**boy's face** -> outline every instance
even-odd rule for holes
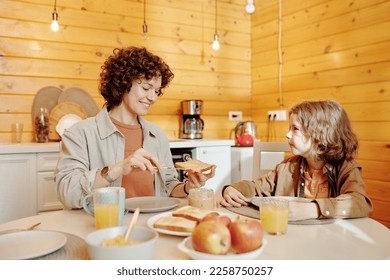
[[[295,155],[299,155],[305,157],[305,158],[309,156],[312,148],[312,142],[311,138],[304,135],[302,126],[301,125],[298,121],[297,117],[295,114],[291,114],[290,119],[290,128],[286,136],[291,149],[291,152]]]

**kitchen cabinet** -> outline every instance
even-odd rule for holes
[[[231,150],[231,176],[232,182],[236,182],[242,180],[252,180],[253,176],[253,147],[232,147]]]
[[[58,161],[59,153],[41,153],[37,155],[37,171],[36,175],[37,185],[37,198],[38,212],[45,211],[62,209],[63,207],[61,202],[57,198],[56,186],[54,180],[54,171]]]
[[[35,154],[25,154],[10,154],[0,155],[0,176],[1,180],[0,187],[0,223],[33,215],[37,213],[36,188],[36,158]]]

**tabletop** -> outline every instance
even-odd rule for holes
[[[297,225],[289,224],[287,234],[278,236],[263,233],[268,242],[258,259],[271,260],[332,260],[345,259],[352,260],[356,259],[365,260],[371,260],[390,259],[390,229],[370,218],[361,218],[357,219],[340,219],[328,224],[306,225]],[[36,223],[42,223],[35,229],[60,231],[77,236],[84,239],[90,233],[95,230],[93,217],[89,215],[83,210],[62,210],[42,213],[37,215],[8,222],[0,225],[0,232],[12,229],[24,229]],[[185,237],[163,234],[159,233],[159,236],[153,258],[158,260],[177,259],[189,259],[187,255],[180,251],[177,246]],[[147,226],[148,219],[162,213],[141,213],[136,226]],[[133,214],[131,212],[125,215],[124,224],[129,224]],[[234,214],[224,208],[218,208],[217,211]],[[182,206],[187,202],[183,201],[178,207]]]

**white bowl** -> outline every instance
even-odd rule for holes
[[[192,246],[192,237],[187,237],[180,243],[178,245],[179,250],[188,255],[191,259],[198,260],[250,260],[258,258],[260,256],[268,242],[263,238],[262,244],[259,248],[249,252],[245,253],[237,254],[229,253],[225,255],[218,255],[205,253],[194,250]]]
[[[144,227],[135,227],[129,239],[135,241],[139,241],[142,243],[125,246],[101,246],[103,240],[109,238],[114,238],[120,235],[125,236],[128,226],[123,226],[121,227],[113,227],[97,230],[91,233],[86,237],[86,241],[90,258],[94,260],[145,260],[152,259],[156,242],[158,237],[158,233],[151,229]]]
[[[62,116],[60,120],[58,122],[56,126],[56,130],[58,134],[62,137],[63,133],[73,125],[78,122],[82,120],[83,119],[79,116],[74,114],[67,114],[63,116]]]

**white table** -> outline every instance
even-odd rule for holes
[[[284,260],[300,260],[304,259],[317,260],[358,259],[364,260],[375,259],[373,260],[390,259],[390,230],[381,224],[370,218],[362,218],[360,219],[353,219],[339,220],[332,224],[316,225],[289,225],[287,234],[279,236],[263,234],[269,243],[259,258],[267,260],[279,259]],[[0,231],[12,229],[24,229],[40,221],[41,223],[36,229],[62,231],[84,238],[94,230],[94,219],[82,210],[64,210],[49,212],[0,224]],[[170,259],[189,259],[186,255],[177,249],[177,245],[182,241],[183,237],[160,234],[157,243],[154,258],[159,260]],[[147,226],[147,219],[159,213],[141,213],[137,225],[142,226]],[[124,225],[131,221],[132,214],[125,215]],[[224,208],[219,211],[226,211],[233,214]]]

